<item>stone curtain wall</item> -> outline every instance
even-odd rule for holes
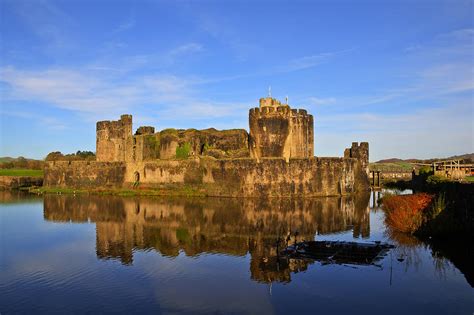
[[[123,186],[126,168],[125,163],[121,162],[72,161],[53,161],[45,163],[44,176],[44,181],[43,185],[47,187],[76,188],[118,188]]]
[[[189,129],[166,129],[156,133],[153,127],[143,126],[138,128],[135,135],[132,135],[132,115],[122,115],[118,121],[99,121],[96,130],[97,135],[96,142],[97,161],[104,162],[137,162],[161,159],[185,158],[189,156],[209,155],[218,158],[233,158],[249,157],[248,140],[248,133],[245,129],[218,130],[211,128],[203,130]],[[184,156],[176,156],[179,149]]]
[[[135,184],[138,176],[141,188],[151,188],[168,187],[172,184],[182,188],[189,187],[198,188],[210,196],[255,197],[265,196],[280,197],[302,197],[346,195],[357,192],[369,190],[369,183],[363,168],[357,159],[351,158],[326,158],[290,159],[289,163],[280,158],[265,158],[258,162],[254,159],[227,159],[218,160],[209,157],[184,160],[159,160],[151,162],[125,163],[117,162],[113,163],[77,161],[73,162],[48,162],[45,169],[45,176],[44,185],[48,187],[92,188],[113,187],[131,188]]]
[[[4,190],[17,189],[24,187],[38,186],[42,186],[43,182],[43,178],[41,177],[18,176],[0,176],[0,190]]]

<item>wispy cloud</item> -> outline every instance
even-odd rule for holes
[[[41,113],[35,113],[19,111],[7,111],[1,108],[0,115],[4,117],[16,117],[20,118],[25,119],[38,124],[48,129],[53,130],[64,130],[68,128],[66,124],[59,119],[49,116],[42,115]]]
[[[472,58],[472,52],[474,48],[474,28],[464,28],[442,33],[439,34],[432,39],[427,41],[413,43],[406,47],[403,51],[409,55],[422,56],[425,58],[442,57],[457,55],[457,57],[465,55],[464,56]]]
[[[92,61],[87,67],[91,69],[103,69],[111,72],[121,73],[124,75],[130,72],[140,70],[144,70],[147,72],[159,70],[168,70],[173,71],[172,67],[176,65],[192,59],[197,56],[205,50],[204,46],[200,43],[196,42],[190,42],[181,44],[163,51],[159,51],[151,53],[120,55],[114,55],[118,48],[119,49],[127,47],[127,44],[121,41],[111,41],[105,43],[103,47],[103,55],[96,60]]]
[[[66,32],[69,29],[76,24],[72,17],[49,1],[35,1],[31,2],[21,2],[15,3],[16,12],[29,30],[44,42],[43,49],[49,53],[55,53],[70,48],[75,45]]]
[[[419,109],[409,113],[390,115],[373,112],[347,113],[318,116],[315,133],[321,136],[315,138],[316,147],[324,148],[324,152],[317,153],[317,155],[323,154],[336,155],[344,150],[344,145],[354,139],[369,141],[371,148],[371,152],[376,152],[370,159],[374,161],[386,157],[419,158],[442,157],[461,153],[474,151],[473,130],[472,120],[473,116],[473,110],[470,103],[457,103],[434,108]],[[406,148],[417,148],[417,156],[413,156],[413,151]],[[335,131],[333,125],[342,126]]]
[[[312,68],[319,65],[327,62],[331,59],[339,55],[345,54],[354,50],[355,49],[349,49],[345,50],[332,52],[326,52],[302,57],[293,59],[288,62],[288,64],[280,68],[280,71],[285,72],[289,72]]]
[[[291,71],[295,71],[314,67],[321,64],[325,62],[329,59],[334,56],[334,53],[322,53],[314,55],[301,57],[302,58],[297,58],[289,61],[288,65],[283,68],[282,69],[282,70],[290,72]]]
[[[111,32],[114,34],[119,33],[132,29],[135,25],[136,21],[135,20],[134,14],[132,14],[127,20],[117,26],[118,27]]]
[[[175,57],[183,54],[194,53],[203,51],[203,47],[202,45],[198,43],[192,42],[193,43],[188,43],[177,47],[168,52],[168,56]]]
[[[125,112],[138,113],[145,111],[149,113],[153,113],[163,120],[176,120],[176,111],[187,120],[203,120],[221,117],[239,116],[239,109],[244,113],[243,106],[229,103],[208,100],[200,95],[199,86],[206,81],[196,77],[180,77],[173,75],[161,74],[142,76],[136,75],[128,77],[125,81],[121,75],[115,77],[110,75],[102,76],[103,72],[79,69],[51,69],[40,71],[25,71],[11,67],[0,69],[0,79],[6,86],[2,95],[2,101],[36,101],[76,113],[90,121],[113,118]]]
[[[433,101],[432,105],[443,103],[448,101],[454,97],[464,94],[463,97],[468,99],[472,102],[474,98],[474,73],[473,62],[471,58],[456,58],[457,51],[455,43],[451,43],[454,53],[449,54],[443,58],[428,62],[424,65],[411,69],[407,69],[403,77],[406,78],[405,86],[398,82],[399,86],[389,87],[382,89],[375,89],[372,94],[368,94],[366,89],[364,95],[339,96],[336,98],[332,96],[320,97],[309,97],[303,100],[311,105],[322,105],[327,104],[338,105],[337,108],[346,110],[358,108],[366,108],[374,105],[383,106],[395,106],[399,108],[408,104],[418,104],[415,109],[425,102]],[[429,53],[437,54],[432,46]],[[419,48],[424,51],[427,48]],[[443,47],[438,48],[443,50]]]
[[[335,104],[336,102],[336,98],[332,97],[325,98],[311,97],[306,101],[306,102],[310,104],[311,105],[317,105],[315,106],[322,105],[328,105]]]

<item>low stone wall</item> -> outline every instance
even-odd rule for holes
[[[291,159],[288,164],[283,158],[264,158],[258,162],[254,159],[229,159],[198,158],[185,160],[159,160],[148,162],[131,163],[79,162],[48,162],[45,171],[45,186],[88,188],[115,187],[131,188],[139,184],[139,188],[156,188],[174,186],[199,188],[209,196],[250,197],[260,197],[264,196],[281,197],[303,197],[345,195],[361,191],[369,191],[369,183],[366,171],[360,164],[358,160],[353,158],[325,158]]]
[[[49,187],[74,188],[118,188],[123,186],[126,167],[124,162],[107,162],[85,161],[54,161],[50,162],[46,162],[44,172],[44,186]]]
[[[4,190],[17,189],[24,187],[38,186],[42,186],[43,182],[43,178],[41,177],[19,176],[0,176],[0,189]]]

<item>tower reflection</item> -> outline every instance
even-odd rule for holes
[[[203,199],[126,198],[111,196],[98,196],[46,195],[44,199],[44,220],[58,222],[94,222],[96,226],[96,251],[98,259],[116,259],[127,265],[133,264],[133,252],[139,250],[154,250],[165,256],[176,256],[182,251],[189,256],[194,256],[204,253],[216,253],[240,256],[250,254],[251,279],[261,282],[291,282],[291,273],[305,270],[310,262],[301,260],[278,260],[276,243],[278,239],[285,239],[289,242],[314,239],[317,234],[326,234],[353,230],[354,237],[369,237],[370,232],[369,219],[369,194],[348,197],[329,197],[313,199],[270,199],[266,200],[248,199],[211,198]]]

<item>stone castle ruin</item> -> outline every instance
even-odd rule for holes
[[[154,127],[146,126],[139,127],[133,135],[132,115],[122,115],[118,121],[101,121],[97,123],[96,162],[48,162],[45,172],[45,185],[53,187],[119,188],[134,187],[159,188],[165,185],[175,185],[180,188],[191,186],[202,191],[207,195],[226,196],[314,196],[343,195],[363,190],[368,190],[368,142],[354,143],[344,153],[344,158],[323,158],[314,156],[314,125],[313,116],[303,109],[293,109],[272,97],[260,98],[259,107],[250,109],[249,114],[249,132],[243,129],[217,130],[212,128],[203,130],[189,129],[166,129],[155,133]]]
[[[260,99],[260,107],[251,109],[249,115],[250,135],[243,129],[237,129],[220,131],[213,129],[197,130],[193,129],[183,130],[168,129],[155,133],[154,127],[146,126],[139,127],[133,136],[132,131],[132,115],[122,115],[119,121],[101,121],[97,123],[97,136],[96,151],[97,161],[135,162],[158,159],[168,159],[181,158],[189,156],[212,156],[216,158],[240,158],[251,157],[257,159],[268,157],[281,157],[289,161],[290,158],[309,158],[314,156],[313,116],[307,114],[306,110],[300,109],[291,109],[287,104],[283,105],[276,99],[269,97]]]

